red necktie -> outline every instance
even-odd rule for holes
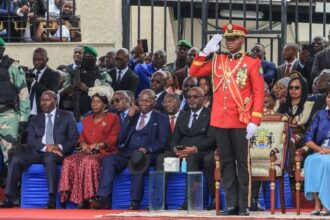
[[[170,119],[170,124],[171,132],[174,133],[175,123],[175,117],[177,116],[171,116]]]
[[[293,66],[289,63],[288,63],[286,68],[285,75],[285,76],[289,76],[289,75],[291,72],[291,66]]]

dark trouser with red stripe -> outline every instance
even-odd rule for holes
[[[227,207],[231,207],[235,206],[242,210],[248,208],[250,181],[248,159],[248,142],[246,138],[246,128],[232,128],[226,129],[220,128],[216,128],[216,132],[217,144],[220,153],[221,175],[221,183],[224,188]]]

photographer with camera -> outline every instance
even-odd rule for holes
[[[79,141],[80,150],[72,155],[64,159],[61,174],[61,180],[59,186],[59,190],[61,194],[61,202],[64,206],[66,201],[70,201],[74,203],[79,204],[79,208],[89,208],[89,200],[95,196],[98,188],[101,163],[102,158],[117,152],[117,141],[119,134],[120,126],[119,117],[115,114],[107,111],[109,103],[113,94],[112,88],[107,86],[102,86],[99,84],[89,89],[88,95],[91,97],[91,102],[92,114],[83,119],[83,129]]]

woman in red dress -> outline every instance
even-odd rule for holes
[[[99,182],[99,176],[101,165],[101,161],[104,156],[118,152],[117,143],[120,127],[119,119],[117,115],[106,111],[110,97],[100,95],[97,93],[92,96],[91,106],[93,113],[82,120],[83,129],[79,139],[80,151],[64,159],[62,167],[61,177],[59,187],[59,191],[61,195],[61,203],[65,204],[66,201],[70,201],[74,203],[79,204],[78,208],[89,208],[89,199],[95,197]]]

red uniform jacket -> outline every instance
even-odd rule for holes
[[[264,82],[261,63],[259,59],[248,56],[243,52],[241,57],[231,60],[227,54],[218,54],[213,60],[207,61],[205,56],[196,56],[190,68],[189,75],[196,77],[212,74],[213,91],[214,91],[213,103],[211,117],[211,125],[220,128],[245,128],[249,122],[259,125],[261,120],[264,102]],[[241,97],[235,99],[232,92],[234,88],[239,88],[234,91]],[[244,111],[241,110],[237,104],[237,100],[241,100]],[[239,118],[244,114],[246,117],[245,123]],[[237,86],[230,85],[230,83],[236,83]],[[229,73],[224,77],[226,72]]]

